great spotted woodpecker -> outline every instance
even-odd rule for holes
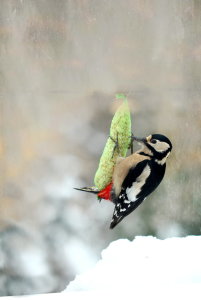
[[[172,145],[169,139],[163,135],[159,134],[154,134],[144,138],[140,138],[132,137],[132,140],[134,140],[141,144],[141,149],[125,158],[119,157],[117,160],[114,170],[112,182],[104,190],[100,191],[94,190],[90,188],[84,188],[79,190],[96,193],[100,199],[111,200],[115,206],[110,227],[112,229],[128,215],[138,207],[142,203],[145,198],[155,190],[162,180],[164,176],[166,167],[166,160],[172,149]]]

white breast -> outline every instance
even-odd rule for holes
[[[142,188],[151,172],[151,170],[149,166],[147,164],[146,166],[142,172],[137,178],[135,182],[133,183],[131,187],[126,189],[126,193],[127,193],[128,200],[126,200],[123,202],[127,201],[128,203],[131,202],[135,202],[137,200],[137,196],[141,191]]]

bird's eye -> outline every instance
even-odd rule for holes
[[[152,139],[150,142],[153,144],[156,144],[157,142],[157,140],[156,139]]]

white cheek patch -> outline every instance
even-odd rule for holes
[[[130,202],[135,202],[137,200],[137,196],[140,192],[147,179],[151,172],[151,170],[149,166],[147,164],[146,166],[142,172],[140,176],[138,176],[136,180],[132,185],[131,187],[126,189],[126,191],[129,203]]]
[[[158,142],[155,144],[151,144],[151,145],[157,152],[161,152],[161,153],[166,151],[166,150],[170,148],[169,144],[165,142],[156,141]]]

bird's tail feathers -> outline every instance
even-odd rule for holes
[[[96,194],[98,194],[100,192],[96,187],[85,187],[81,188],[73,188],[80,191],[91,193]]]
[[[110,229],[112,229],[121,222],[121,220],[125,217],[123,216],[119,216],[118,218],[114,217],[113,218],[110,225]]]

